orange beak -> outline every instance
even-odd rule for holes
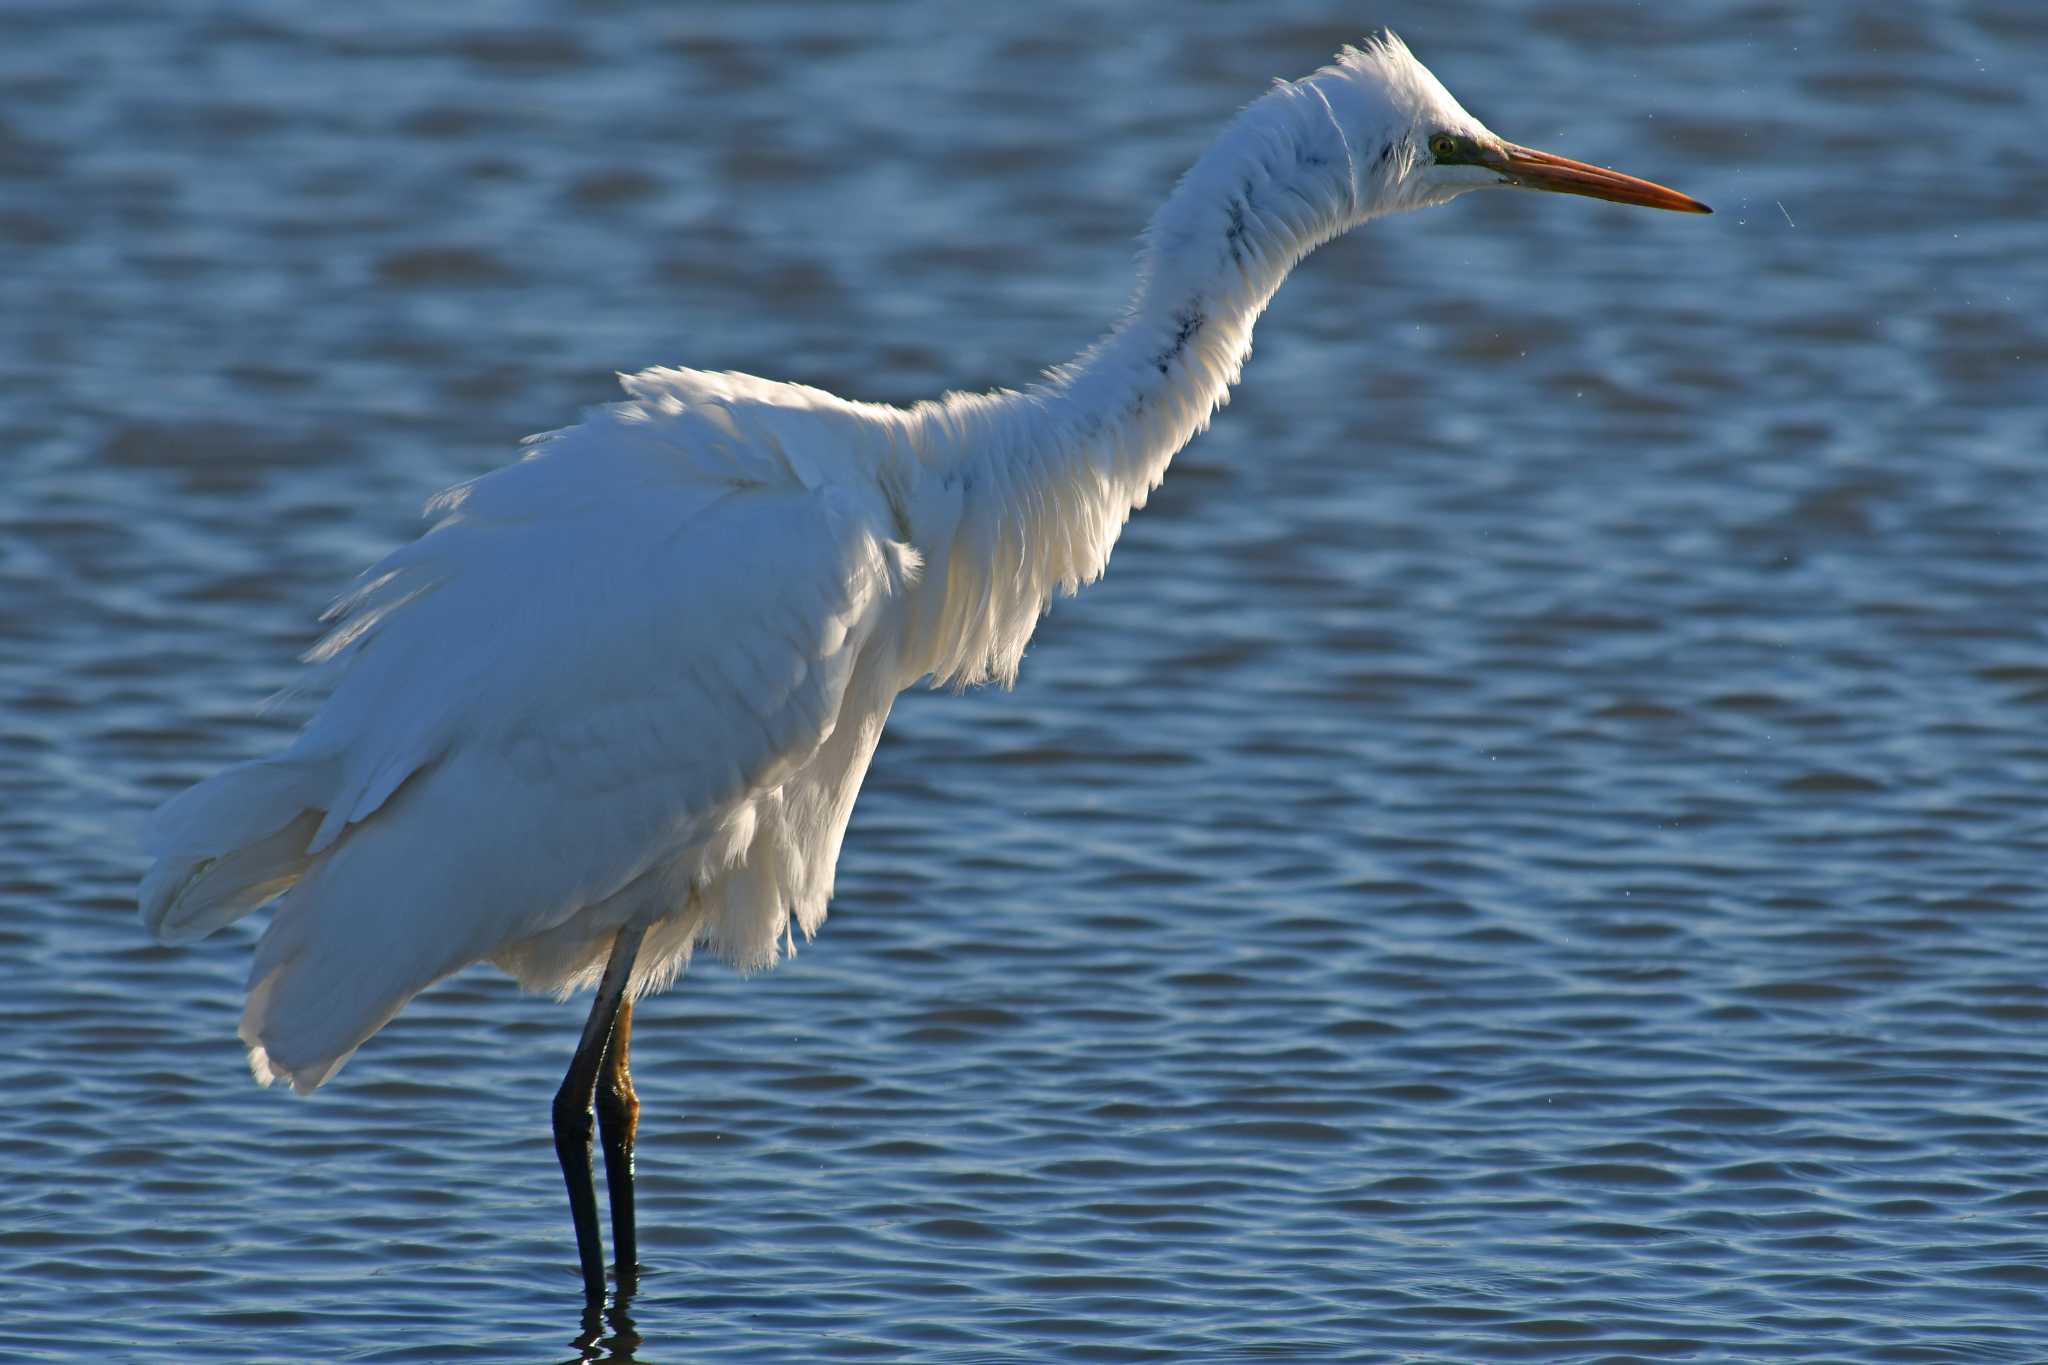
[[[1568,158],[1508,143],[1497,152],[1489,150],[1480,156],[1480,163],[1508,178],[1509,182],[1524,188],[1578,195],[1624,204],[1681,212],[1711,213],[1709,206],[1668,187]]]

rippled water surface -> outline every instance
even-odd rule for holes
[[[2048,13],[2032,0],[1920,5],[1690,4],[1035,6],[168,4],[65,0],[8,7],[0,79],[0,1357],[28,1360],[1269,1361],[1758,1359],[2048,1360],[2048,893],[2044,327]],[[750,982],[708,963],[639,1018],[644,1282],[627,1309],[585,1326],[547,1110],[581,1015],[477,970],[424,996],[311,1101],[252,1087],[233,1036],[253,924],[175,952],[149,943],[133,915],[141,814],[187,782],[287,737],[303,708],[265,710],[334,590],[413,529],[421,500],[612,393],[611,371],[664,362],[745,369],[883,400],[1028,380],[1114,316],[1142,219],[1233,108],[1386,21],[1506,136],[1663,178],[1717,205],[1709,220],[1502,193],[1368,229],[1316,256],[1279,297],[1237,400],[1128,530],[1106,582],[1053,611],[1013,693],[911,694],[899,707],[853,821],[830,925],[792,964]]]

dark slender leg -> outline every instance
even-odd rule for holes
[[[629,1071],[632,1014],[632,1003],[629,999],[620,1006],[597,1081],[595,1105],[603,1150],[612,1217],[614,1258],[621,1288],[628,1287],[638,1266],[633,1164],[639,1105]]]
[[[553,1125],[556,1149],[566,1179],[587,1300],[602,1301],[605,1287],[602,1249],[590,1166],[592,1127],[591,1109],[597,1077],[621,1008],[644,927],[629,927],[619,932],[573,1059],[553,1104]]]

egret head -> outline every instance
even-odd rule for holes
[[[1574,194],[1626,204],[1693,213],[1712,212],[1705,204],[1661,185],[1503,140],[1470,115],[1396,35],[1387,31],[1359,48],[1345,48],[1336,63],[1313,78],[1352,140],[1357,199],[1364,217],[1440,204],[1473,189],[1506,187]]]

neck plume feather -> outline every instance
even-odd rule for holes
[[[909,650],[938,686],[1013,681],[1027,640],[1056,592],[1070,593],[1101,575],[1123,524],[1162,480],[1171,459],[1225,403],[1249,353],[1253,324],[1294,264],[1359,219],[1356,156],[1373,150],[1352,147],[1313,79],[1278,87],[1244,111],[1180,182],[1145,232],[1137,288],[1124,317],[1094,346],[1021,392],[948,396],[911,413],[920,469],[909,497],[910,522],[926,558],[926,603]]]

